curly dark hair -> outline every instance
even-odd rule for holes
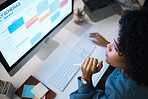
[[[123,55],[125,59],[126,63],[126,68],[125,66],[124,72],[128,74],[128,76],[132,78],[138,85],[141,85],[148,86],[148,48],[147,50],[148,44],[148,8],[140,8],[136,10],[131,10],[125,11],[123,15],[122,15],[120,20],[119,21],[120,28],[119,35],[119,39],[118,37],[119,43],[117,46],[119,50],[119,55]]]

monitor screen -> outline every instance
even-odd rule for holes
[[[11,76],[15,74],[10,71],[14,71],[12,70],[17,68],[16,67],[18,64],[19,70],[23,64],[19,64],[21,63],[25,63],[27,62],[25,58],[26,58],[26,56],[28,61],[33,55],[28,55],[31,53],[35,53],[31,51],[35,51],[34,49],[39,46],[41,42],[51,35],[52,37],[49,38],[52,38],[58,31],[55,29],[59,30],[62,28],[63,22],[65,24],[69,21],[65,22],[72,15],[73,11],[73,1],[71,0],[9,0],[0,5],[0,55],[1,63],[2,63],[6,70]],[[17,70],[13,70],[16,72],[18,71],[18,67]],[[25,60],[25,62],[21,62],[21,61]]]

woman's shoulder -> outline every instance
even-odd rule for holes
[[[128,89],[125,91],[121,97],[123,98],[121,99],[148,99],[148,87],[146,87],[140,86],[136,84],[131,84],[133,85],[130,85]]]
[[[141,86],[136,84],[128,75],[125,75],[122,73],[120,68],[116,68],[113,72],[108,78],[106,82],[106,89],[113,90],[111,91],[115,92],[116,95],[120,97],[124,97],[124,99],[125,99],[125,96],[126,98],[127,99],[127,98],[130,99],[127,97],[126,96],[130,95],[128,96],[130,97],[134,97],[134,99],[137,99],[137,97],[141,97],[138,99],[146,99],[143,97],[147,97],[147,99],[148,99],[148,93],[147,95],[148,91],[148,87]]]

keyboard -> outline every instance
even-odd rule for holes
[[[89,57],[89,56],[95,48],[95,45],[92,44],[92,42],[86,39],[81,39],[73,48],[71,51],[64,60],[56,69],[53,73],[49,78],[47,81],[48,83],[57,89],[61,91],[65,91],[64,90],[73,78],[78,71],[80,70],[80,66],[74,66],[74,64],[81,63],[82,63],[85,58]]]

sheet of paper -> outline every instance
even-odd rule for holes
[[[39,98],[43,97],[46,93],[46,92],[50,91],[41,83],[39,83],[30,91],[38,98]]]
[[[65,27],[67,30],[80,37],[92,26],[92,24],[86,21],[85,23],[84,21],[84,24],[79,25],[74,22],[74,20],[72,20],[72,21],[68,23]]]
[[[34,88],[34,85],[24,85],[23,92],[22,93],[22,97],[27,98],[34,98],[34,94],[30,91]]]

